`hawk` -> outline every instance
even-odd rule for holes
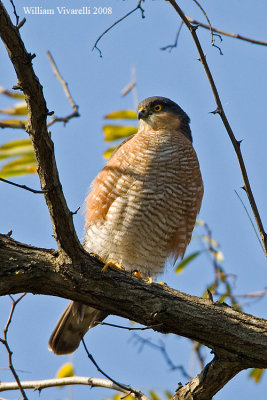
[[[92,183],[92,189],[86,200],[86,213],[84,247],[88,252],[95,253],[106,263],[120,264],[126,271],[137,271],[144,276],[155,276],[163,271],[166,261],[170,258],[174,263],[178,257],[183,258],[187,246],[190,241],[197,215],[200,209],[203,195],[203,184],[198,159],[192,144],[192,137],[187,114],[174,102],[165,97],[150,97],[141,102],[138,107],[139,124],[137,133],[124,141],[116,150]],[[81,340],[86,332],[106,317],[107,313],[76,302],[71,302],[59,320],[49,342],[49,347],[55,354],[68,354],[77,349]]]

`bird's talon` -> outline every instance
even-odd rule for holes
[[[107,261],[102,269],[102,272],[106,272],[108,268],[111,268],[122,271],[123,269],[121,265],[117,263],[110,261],[108,261],[108,263]]]
[[[139,272],[137,271],[136,270],[133,274],[135,277],[145,280],[147,284],[149,284],[153,283],[153,278],[151,277],[146,277]]]
[[[94,253],[90,253],[91,256],[96,258],[103,263],[106,263],[104,261],[98,254]]]

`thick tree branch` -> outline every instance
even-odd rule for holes
[[[204,368],[204,370],[187,384],[184,386],[179,387],[175,395],[171,400],[211,400],[214,395],[229,381],[240,371],[240,367],[239,363],[230,359],[224,358],[219,358],[215,356],[213,360]]]
[[[106,273],[101,272],[103,264],[93,257],[85,253],[81,259],[70,264],[64,263],[55,250],[49,250],[32,247],[15,241],[8,236],[0,235],[0,295],[12,293],[29,292],[63,297],[79,301],[116,315],[136,321],[146,326],[152,326],[155,331],[166,333],[172,333],[187,337],[204,344],[212,349],[218,357],[225,357],[225,353],[232,362],[237,362],[241,369],[252,367],[267,368],[267,321],[235,310],[226,305],[213,303],[209,300],[187,295],[164,286],[156,284],[148,285],[138,278],[133,277],[128,273],[109,269]]]
[[[82,251],[82,247],[77,237],[73,224],[72,216],[67,206],[59,179],[54,153],[53,143],[47,130],[46,121],[48,112],[43,94],[42,87],[32,67],[32,60],[33,56],[26,51],[24,44],[20,36],[19,30],[13,25],[1,1],[0,2],[0,35],[5,45],[16,72],[18,79],[18,83],[16,87],[21,89],[25,93],[25,98],[28,108],[28,121],[26,129],[32,140],[36,158],[37,169],[40,179],[42,190],[46,192],[45,197],[50,214],[56,239],[60,250],[70,257],[75,257],[79,251]]]

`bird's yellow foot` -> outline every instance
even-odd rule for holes
[[[122,271],[123,269],[123,267],[119,264],[115,262],[111,261],[107,261],[102,269],[102,272],[106,272],[108,268],[111,268],[116,269]]]
[[[153,283],[153,278],[151,277],[147,277],[141,274],[140,272],[136,271],[133,274],[135,277],[145,280],[147,284],[149,284]]]
[[[90,253],[90,255],[96,258],[103,263],[105,263],[105,262],[98,254],[94,253]]]

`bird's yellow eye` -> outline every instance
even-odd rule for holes
[[[162,110],[162,106],[159,104],[158,104],[154,106],[153,109],[154,111],[158,112]]]

